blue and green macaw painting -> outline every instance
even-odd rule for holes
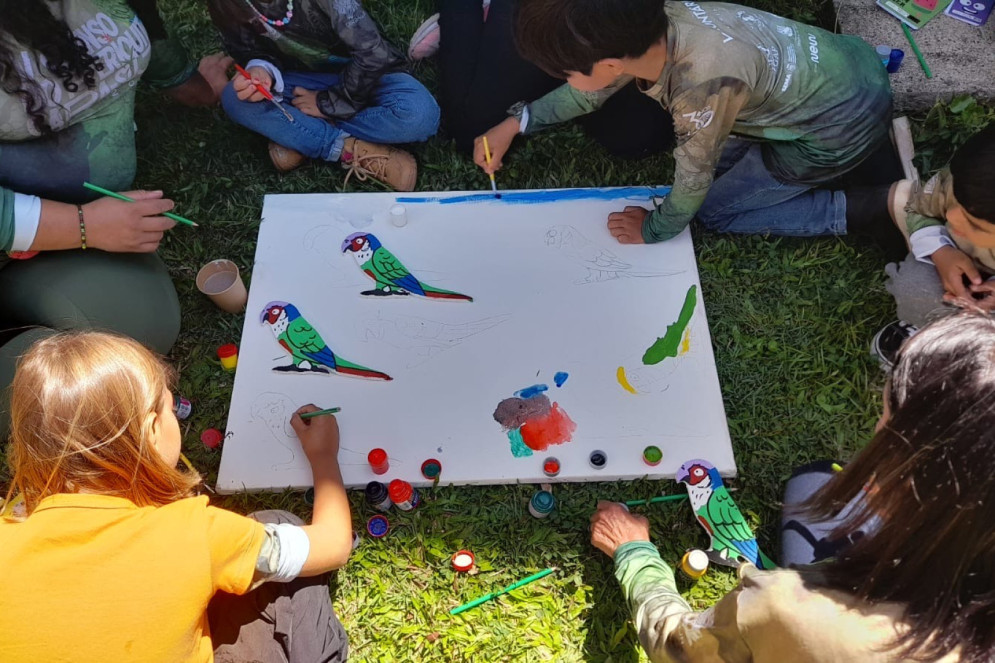
[[[342,253],[351,252],[360,268],[375,282],[375,289],[362,292],[363,295],[371,296],[414,295],[434,299],[473,301],[472,297],[456,292],[433,287],[422,282],[417,278],[389,251],[381,243],[375,235],[361,232],[349,235],[342,243]]]
[[[737,567],[746,560],[761,569],[772,569],[776,565],[760,550],[754,535],[728,490],[725,486],[717,469],[706,460],[694,459],[684,463],[676,473],[675,480],[686,485],[696,518],[711,538],[711,545],[707,552],[711,561],[728,566]]]
[[[261,323],[267,324],[282,347],[292,356],[293,364],[274,368],[274,371],[309,372],[326,373],[333,372],[352,376],[389,381],[393,379],[389,375],[348,361],[333,352],[314,328],[300,313],[294,305],[286,302],[272,301],[266,305],[260,316]]]

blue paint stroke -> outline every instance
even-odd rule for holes
[[[449,197],[398,197],[395,202],[408,204],[435,203],[445,205],[467,203],[493,202],[512,204],[535,204],[553,202],[585,200],[599,200],[610,201],[624,199],[646,202],[655,197],[669,194],[671,186],[657,187],[582,188],[578,189],[546,190],[537,190],[514,192],[504,192],[500,198],[495,198],[494,193],[483,193]]]
[[[560,371],[562,372],[557,372],[554,376],[554,382],[557,388],[561,387],[567,380],[570,374]]]
[[[534,454],[532,451],[524,442],[520,430],[516,428],[507,431],[507,435],[511,446],[510,450],[513,456],[517,458],[530,456]]]
[[[548,390],[548,385],[544,384],[536,384],[515,392],[515,396],[524,399],[528,399],[536,396]]]

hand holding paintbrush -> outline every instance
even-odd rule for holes
[[[265,69],[258,67],[253,67],[249,71],[239,65],[234,64],[238,74],[232,80],[233,87],[238,98],[243,101],[256,102],[266,100],[274,104],[290,122],[294,122],[293,116],[279,102],[271,92],[273,81],[270,75]]]

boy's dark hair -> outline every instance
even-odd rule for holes
[[[635,58],[644,54],[654,44],[666,36],[668,23],[663,0],[520,0],[516,3],[514,19],[516,42],[520,54],[554,77],[566,78],[571,71],[589,75],[595,62],[609,58]]]
[[[984,221],[995,224],[995,123],[970,137],[955,153],[950,163],[950,170],[953,177],[953,191],[957,201],[973,216]]]
[[[928,325],[904,344],[890,378],[886,398],[892,414],[864,451],[801,508],[818,521],[833,517],[854,500],[858,504],[832,536],[841,539],[862,530],[868,532],[828,562],[801,570],[808,581],[845,592],[872,603],[894,602],[904,606],[904,620],[908,627],[894,642],[897,660],[935,661],[959,648],[959,661],[995,662],[995,476],[991,473],[995,463],[995,320],[985,314],[965,311]]]

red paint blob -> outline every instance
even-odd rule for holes
[[[559,473],[560,469],[559,463],[555,461],[547,461],[543,467],[544,472],[548,475],[554,476]]]
[[[387,472],[389,468],[388,456],[384,449],[376,448],[369,452],[368,457],[368,461],[372,469],[375,474],[381,475]]]
[[[531,419],[525,422],[520,429],[523,441],[532,451],[541,451],[546,449],[552,444],[561,444],[570,440],[573,433],[576,429],[576,425],[557,403],[553,403],[549,412],[543,416]]]
[[[223,439],[223,434],[218,429],[210,428],[202,432],[201,437],[202,444],[211,449],[217,448],[221,443]]]

